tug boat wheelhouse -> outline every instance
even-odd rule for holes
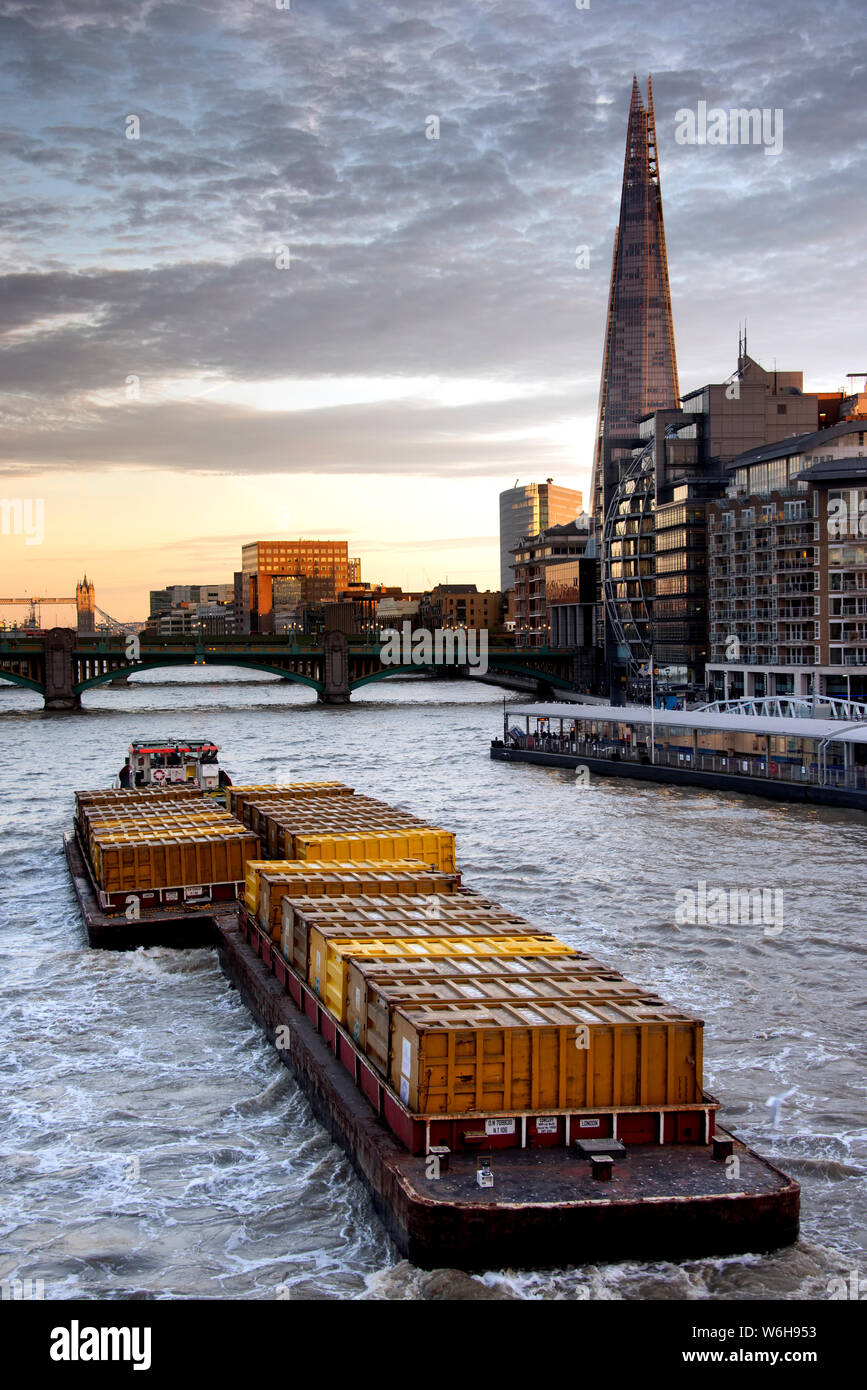
[[[119,775],[119,784],[122,789],[145,787],[166,787],[179,784],[195,786],[206,792],[215,792],[232,783],[218,764],[219,747],[212,740],[204,738],[179,739],[175,738],[132,740],[126,761]]]

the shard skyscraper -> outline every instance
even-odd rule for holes
[[[602,535],[602,524],[622,470],[638,440],[637,421],[652,410],[679,405],[679,391],[663,219],[651,78],[645,107],[637,78],[633,82],[629,114],[619,224],[616,232],[604,348],[592,490],[592,507],[598,535]]]

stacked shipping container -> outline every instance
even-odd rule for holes
[[[448,1134],[454,1143],[517,1133],[515,1115],[543,1142],[568,1141],[570,1115],[595,1113],[579,1123],[593,1133],[605,1133],[606,1114],[635,1113],[659,1109],[658,1137],[696,1138],[688,1108],[704,1111],[706,1135],[711,1107],[701,1088],[702,1025],[586,954],[574,950],[519,915],[461,886],[452,833],[336,782],[228,788],[224,808],[194,788],[78,793],[76,822],[105,901],[120,906],[129,892],[172,902],[172,895],[243,896],[245,925],[255,921],[264,960],[282,962],[278,975],[313,1017],[329,1019],[328,1037],[358,1080],[405,1142],[416,1145],[420,1121],[427,1139]],[[462,1116],[493,1117],[478,1134],[458,1122]],[[663,1111],[681,1108],[673,1129]]]
[[[250,863],[245,902],[286,967],[307,986],[334,1023],[328,1027],[336,1048],[339,1032],[352,1041],[391,1096],[383,1114],[399,1110],[437,1127],[442,1116],[635,1110],[709,1107],[701,1087],[702,1023],[668,1006],[656,995],[507,910],[459,886],[447,832],[415,823],[401,811],[357,796],[355,813],[324,796],[313,806],[274,794],[244,809],[266,846],[286,859]],[[548,1123],[539,1118],[540,1133],[564,1133],[561,1121]],[[680,1126],[677,1137],[698,1137],[699,1117],[693,1125]],[[604,1115],[586,1123],[605,1128]],[[440,865],[425,876],[423,863]],[[401,848],[410,862],[393,858]]]

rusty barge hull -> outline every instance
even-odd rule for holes
[[[476,1188],[476,1155],[456,1152],[438,1180],[428,1177],[425,1155],[411,1155],[384,1125],[309,1017],[301,1012],[237,927],[226,919],[215,928],[221,967],[268,1038],[275,1044],[281,1029],[278,1054],[295,1075],[316,1116],[349,1158],[372,1196],[374,1208],[402,1254],[421,1267],[453,1266],[472,1271],[502,1267],[533,1269],[629,1259],[675,1259],[772,1250],[796,1241],[799,1227],[799,1185],[736,1140],[733,1145],[742,1173],[738,1181],[728,1180],[724,1163],[713,1161],[709,1145],[629,1145],[627,1159],[616,1163],[611,1181],[603,1185],[591,1177],[588,1164],[566,1149],[505,1150],[494,1153],[495,1189]]]

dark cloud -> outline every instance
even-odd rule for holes
[[[653,70],[681,381],[685,390],[731,370],[738,319],[750,318],[755,355],[804,369],[817,386],[853,368],[865,288],[864,9],[858,0],[837,0],[821,12],[804,0],[717,4],[678,0],[664,7],[614,0],[579,12],[566,0],[432,0],[418,13],[405,4],[296,0],[285,12],[263,0],[226,0],[218,6],[115,0],[0,0],[4,189],[0,275],[6,467],[146,464],[215,471],[411,469],[444,473],[583,469],[590,459],[577,448],[571,458],[544,436],[570,418],[594,416],[631,72]],[[213,403],[166,405],[147,384],[203,372],[238,380],[401,375],[540,383],[531,399],[441,410],[421,401],[262,415]],[[784,110],[785,151],[773,159],[756,148],[681,147],[674,140],[676,111],[701,101],[723,106],[768,106]],[[130,372],[142,378],[142,401],[133,408],[98,409],[85,397],[119,387]],[[577,244],[591,246],[590,270],[575,271]],[[133,113],[142,121],[139,141],[125,139],[125,120]],[[291,270],[274,268],[275,249],[291,250]],[[429,116],[440,118],[439,140],[424,137]]]

